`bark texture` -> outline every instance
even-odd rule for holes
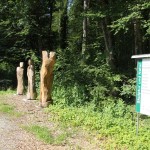
[[[109,25],[109,19],[108,18],[104,18],[101,23],[103,33],[104,37],[105,46],[106,60],[109,65],[113,68],[114,67],[113,58],[113,48],[112,35],[110,31],[107,26]]]
[[[83,21],[83,35],[82,48],[82,55],[84,55],[86,50],[87,40],[87,18],[88,17],[84,16]],[[88,6],[88,0],[84,0],[83,4],[84,12],[85,14],[87,12]]]
[[[53,103],[52,97],[51,93],[52,95],[52,91],[53,77],[53,70],[56,59],[55,54],[56,56],[55,52],[50,52],[48,57],[48,53],[47,51],[43,51],[42,54],[43,59],[40,75],[40,98],[41,106],[43,107],[47,107],[48,105]]]

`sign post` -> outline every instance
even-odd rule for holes
[[[137,111],[137,116],[136,129],[136,135],[138,135],[139,123],[139,113]]]
[[[150,117],[150,54],[146,54],[142,55],[135,55],[130,58],[134,58],[137,59],[137,67],[136,84],[136,104],[137,120],[137,129],[136,133],[138,134],[139,121],[139,112],[140,114],[149,115]]]

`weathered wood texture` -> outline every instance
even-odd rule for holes
[[[47,107],[48,105],[53,103],[52,97],[51,93],[52,94],[53,77],[53,70],[56,59],[56,55],[55,52],[50,52],[48,57],[48,53],[47,51],[43,51],[42,54],[42,59],[43,59],[40,75],[40,98],[41,106],[43,107]]]
[[[36,99],[37,93],[36,95],[35,81],[35,75],[34,64],[32,60],[30,58],[28,61],[28,65],[29,65],[27,69],[28,84],[27,97],[28,100]]]
[[[24,68],[24,63],[22,62],[20,62],[20,66],[19,67],[18,66],[16,70],[17,78],[17,93],[18,95],[22,95],[24,91],[24,70],[23,66]]]

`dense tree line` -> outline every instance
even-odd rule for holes
[[[131,78],[135,76],[134,68],[135,64],[133,60],[131,60],[131,55],[150,53],[150,4],[149,0],[85,0],[21,0],[1,0],[0,5],[0,61],[1,75],[6,74],[5,75],[6,79],[10,79],[15,78],[14,74],[16,65],[20,61],[25,61],[32,55],[37,62],[37,73],[40,67],[41,50],[56,51],[57,55],[57,63],[55,69],[55,83],[57,87],[65,88],[70,95],[63,94],[68,98],[72,97],[73,98],[67,103],[74,102],[74,99],[79,99],[74,103],[83,103],[89,101],[94,101],[97,105],[101,101],[113,97],[129,98],[134,94],[133,81]],[[1,76],[0,79],[4,78]]]

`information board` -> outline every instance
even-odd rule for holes
[[[142,114],[149,115],[150,115],[150,58],[140,58],[142,59],[138,59],[137,64],[137,76],[136,81],[137,79],[136,84],[136,111]]]

